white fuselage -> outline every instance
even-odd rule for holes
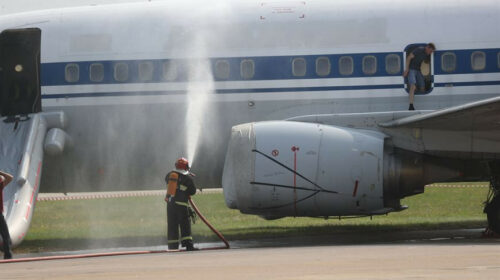
[[[53,10],[0,17],[0,29],[39,27],[42,31],[41,61],[42,107],[44,111],[64,110],[70,120],[66,131],[74,140],[73,148],[60,157],[47,157],[43,172],[41,191],[64,191],[154,188],[164,186],[163,177],[177,158],[188,151],[189,127],[198,121],[201,128],[193,169],[199,177],[197,183],[205,187],[219,186],[226,147],[232,126],[242,123],[265,120],[278,120],[309,114],[403,111],[409,106],[402,75],[405,61],[404,49],[411,44],[434,42],[437,48],[431,62],[431,92],[416,96],[415,107],[420,110],[434,110],[499,95],[500,88],[500,7],[497,1],[434,1],[426,0],[416,2],[388,1],[336,1],[207,1],[156,2]],[[189,103],[200,99],[206,100],[195,109],[198,118],[186,117]],[[454,55],[456,64],[448,61]]]

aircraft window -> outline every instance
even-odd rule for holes
[[[316,60],[316,74],[320,76],[328,76],[330,73],[331,69],[331,65],[330,61],[328,57],[318,57]]]
[[[339,71],[341,75],[351,75],[353,72],[353,58],[349,56],[344,56],[339,59]]]
[[[450,52],[445,52],[441,57],[441,67],[444,72],[452,72],[456,70],[456,56],[454,53]]]
[[[476,71],[480,71],[485,69],[486,67],[486,56],[484,52],[480,51],[476,51],[472,53],[471,58],[471,65],[473,70]]]
[[[65,79],[66,81],[71,83],[73,82],[77,82],[79,79],[79,66],[80,65],[72,63],[74,64],[67,64],[65,68]]]
[[[174,81],[177,77],[177,64],[173,61],[165,61],[163,64],[162,69],[163,67],[163,79],[167,81]]]
[[[255,72],[255,68],[254,61],[252,60],[242,60],[240,64],[240,74],[243,79],[252,79],[254,76]]]
[[[93,82],[99,82],[103,81],[104,77],[104,68],[103,64],[99,63],[92,63],[90,66],[90,80]]]
[[[401,69],[400,56],[396,54],[390,54],[385,57],[385,69],[388,74],[396,74],[400,73]]]
[[[372,75],[376,73],[377,69],[377,61],[375,56],[364,56],[362,62],[362,69],[364,74],[368,75]]]
[[[303,58],[294,58],[292,62],[292,71],[294,76],[305,76],[305,75],[307,71],[306,65],[306,60]]]
[[[153,75],[154,67],[152,62],[140,62],[138,66],[139,73],[139,77],[140,81],[152,81],[153,79]]]
[[[229,78],[230,70],[230,66],[227,60],[217,60],[215,64],[215,77],[218,79],[227,79]]]
[[[114,64],[114,79],[117,81],[124,82],[122,81],[127,81],[129,77],[129,72],[128,65],[125,63],[121,62]]]

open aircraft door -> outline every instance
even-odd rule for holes
[[[433,73],[434,62],[433,64],[434,55],[432,54],[429,61],[425,60],[424,61],[421,66],[421,71],[424,81],[424,88],[419,89],[418,87],[415,92],[416,95],[427,94],[433,91],[434,85],[434,71]],[[411,44],[405,47],[404,54],[403,67],[406,68],[406,63],[408,55],[412,53],[416,48],[420,47],[424,47],[427,45],[424,43],[419,43],[415,44]],[[405,88],[408,93],[409,93],[408,77],[404,77]]]
[[[0,33],[0,114],[2,117],[6,116],[23,115],[41,112],[40,67],[40,54],[41,30],[37,28],[27,28],[25,29],[16,29],[6,30]]]

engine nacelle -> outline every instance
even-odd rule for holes
[[[327,216],[366,215],[384,211],[384,134],[372,131],[362,130],[308,123],[285,121],[270,121],[244,124],[233,127],[225,162],[222,182],[227,206],[234,209],[238,209],[243,213],[260,215],[270,219],[286,216]]]

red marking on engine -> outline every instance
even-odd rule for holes
[[[359,183],[357,179],[355,182],[355,185],[353,193],[353,197],[355,197],[357,193],[358,187],[358,183]]]

